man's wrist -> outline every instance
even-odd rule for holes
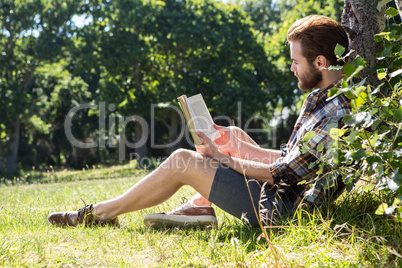
[[[230,166],[230,162],[231,163],[233,159],[232,156],[222,153],[220,153],[220,155],[215,159],[219,161],[218,162],[226,166]]]

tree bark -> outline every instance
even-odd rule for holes
[[[374,41],[374,36],[385,29],[385,6],[378,12],[377,5],[379,0],[345,0],[344,8],[342,16],[342,25],[345,27],[349,34],[350,44],[350,49],[352,49],[356,52],[350,56],[353,58],[359,55],[367,61],[367,67],[362,71],[361,75],[368,78],[368,82],[374,86],[379,84],[374,68],[376,66],[377,62],[376,54],[382,50],[382,46],[375,42]]]
[[[19,147],[20,133],[20,120],[18,116],[17,116],[15,121],[10,128],[10,147],[9,145],[10,151],[9,153],[5,158],[7,170],[8,173],[18,173],[17,156]]]
[[[139,166],[139,167],[143,167],[144,163],[145,164],[147,163],[145,161],[148,155],[148,151],[147,146],[148,145],[144,144],[140,146],[137,146],[135,149],[136,157],[138,158],[136,159]],[[136,143],[139,142],[139,141],[144,134],[144,130],[140,123],[136,122],[134,123],[135,141]]]
[[[3,162],[1,161],[3,161],[2,157],[1,146],[0,149],[0,174],[3,174],[4,172]]]
[[[171,111],[170,113],[170,117],[171,123],[169,127],[169,142],[171,143],[169,147],[170,154],[171,153],[172,153],[177,149],[181,147],[181,143],[177,141],[176,140],[179,134],[180,117],[179,116],[176,111]]]
[[[402,20],[402,0],[395,0],[395,2],[397,9],[398,9],[401,20]]]

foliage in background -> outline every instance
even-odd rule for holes
[[[177,111],[165,107],[176,104],[177,95],[202,93],[214,116],[223,115],[240,125],[255,114],[263,115],[269,118],[273,110],[271,106],[266,106],[267,100],[276,100],[278,92],[270,89],[270,84],[274,79],[274,65],[268,61],[262,40],[258,38],[250,20],[240,8],[210,0],[166,1],[105,1],[101,0],[79,1],[18,0],[1,2],[0,33],[1,52],[0,85],[0,133],[0,173],[12,172],[35,165],[58,165],[78,168],[98,162],[106,162],[110,159],[118,159],[116,155],[120,120],[136,114],[151,122],[151,104],[158,104],[155,114],[155,140],[157,144],[165,144],[175,139],[182,128]],[[80,110],[73,118],[73,135],[79,141],[104,143],[107,147],[82,150],[69,143],[62,127],[67,114],[75,105],[89,103],[95,107],[91,110]],[[125,133],[129,142],[133,142],[142,137],[143,131],[137,124],[129,123]],[[135,152],[147,157],[165,155],[168,151],[158,151],[150,147],[150,142],[143,148],[136,148]],[[106,134],[99,131],[100,103],[106,107]],[[83,25],[75,25],[77,17],[84,20]],[[237,107],[242,101],[242,112],[238,114]],[[261,127],[264,122],[257,122],[255,127]],[[179,143],[175,146],[186,145]]]
[[[115,1],[98,0],[78,1],[19,0],[1,2],[0,60],[1,64],[0,71],[0,173],[15,171],[23,167],[56,165],[79,168],[96,163],[106,163],[110,160],[117,160],[119,121],[132,115],[140,115],[150,122],[150,104],[158,104],[155,114],[155,144],[165,144],[175,139],[182,128],[176,112],[168,107],[175,104],[177,95],[202,92],[214,116],[226,115],[241,127],[252,115],[262,115],[269,121],[274,115],[279,123],[276,127],[276,145],[286,142],[297,117],[297,111],[304,97],[297,88],[296,79],[290,71],[289,49],[285,42],[287,29],[297,19],[317,12],[340,21],[343,0],[320,1],[282,0],[275,1],[239,0],[226,4],[210,0],[166,1],[121,0]],[[82,110],[73,117],[73,134],[78,140],[103,142],[107,147],[81,150],[71,145],[64,134],[63,123],[69,110],[81,102],[95,105],[92,110]],[[172,147],[165,150],[151,148],[150,140],[143,148],[137,148],[135,152],[145,156],[163,156],[176,148]],[[137,124],[129,123],[126,130],[127,139],[132,143],[143,134]],[[106,133],[101,133],[99,129],[100,106],[102,102],[106,108]],[[273,144],[275,139],[264,134],[252,136],[259,142],[269,145]],[[252,127],[258,128],[266,127],[264,122],[255,121]],[[77,16],[85,20],[83,25],[74,25]],[[238,101],[242,101],[242,113],[238,114],[237,107]],[[182,141],[177,146],[192,146]]]
[[[42,92],[36,89],[35,73],[38,67],[44,64],[59,61],[65,54],[65,47],[71,42],[69,19],[78,12],[80,0],[56,1],[15,1],[3,0],[0,5],[0,110],[1,114],[0,123],[2,131],[0,146],[0,173],[7,171],[11,173],[18,172],[18,154],[20,146],[21,133],[38,131],[46,134],[46,119],[39,116],[40,110],[38,103],[43,96]]]

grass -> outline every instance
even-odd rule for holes
[[[81,198],[87,202],[98,202],[121,194],[144,176],[144,172],[132,170],[129,165],[104,168],[96,168],[79,171],[55,171],[35,175],[47,182],[45,185],[34,181],[28,183],[22,179],[11,184],[0,184],[0,266],[13,267],[86,267],[90,266],[115,267],[294,267],[402,267],[402,225],[374,213],[379,204],[383,202],[382,198],[374,194],[356,191],[349,195],[342,196],[338,202],[311,213],[299,209],[294,217],[285,220],[280,224],[284,227],[267,228],[268,238],[263,237],[261,230],[247,225],[216,208],[219,224],[216,228],[209,227],[205,229],[191,228],[154,229],[145,227],[141,221],[145,214],[169,210],[180,204],[182,196],[189,198],[195,193],[190,187],[184,187],[172,198],[165,203],[151,209],[120,216],[121,228],[104,227],[86,228],[58,228],[47,224],[47,215],[52,212],[63,210],[74,210],[82,206]]]

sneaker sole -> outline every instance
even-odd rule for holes
[[[143,220],[145,225],[149,227],[155,225],[178,226],[192,226],[190,225],[199,226],[203,226],[210,225],[214,226],[217,225],[217,221],[216,217],[212,216],[183,216],[177,215],[155,214],[150,214],[145,216]]]

